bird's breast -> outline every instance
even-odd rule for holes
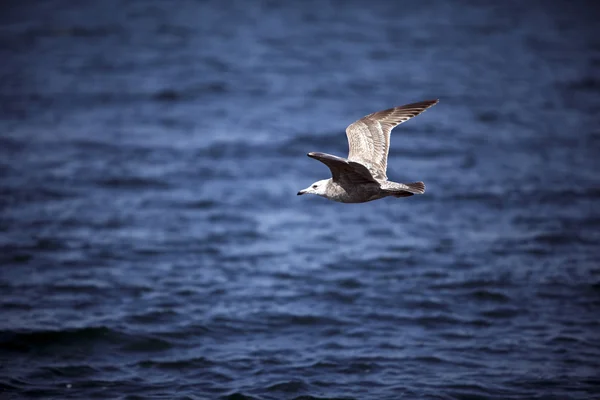
[[[344,203],[361,203],[373,200],[379,197],[380,189],[379,185],[373,184],[345,185],[336,183],[332,191],[332,195],[329,199]]]

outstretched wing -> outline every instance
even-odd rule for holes
[[[390,134],[392,129],[396,126],[418,115],[430,107],[438,103],[438,100],[429,100],[388,109],[370,114],[353,123],[347,127],[346,132],[349,144],[349,151],[348,160],[358,162],[367,166],[375,178],[381,180],[386,180],[387,161],[390,142]]]
[[[348,182],[353,184],[370,183],[377,183],[377,182],[366,167],[360,163],[347,160],[347,159],[324,153],[316,152],[310,152],[308,156],[320,161],[329,167],[334,181],[341,182]]]

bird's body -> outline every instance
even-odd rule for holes
[[[425,190],[424,182],[407,183],[407,184],[388,181],[386,172],[391,130],[399,124],[421,113],[438,102],[438,100],[430,100],[372,113],[351,124],[346,130],[349,144],[349,154],[347,159],[323,153],[311,152],[307,156],[317,159],[327,165],[331,171],[332,178],[316,182],[307,188],[298,192],[298,195],[309,193],[319,195],[331,200],[346,203],[362,203],[390,196],[397,197],[407,197],[416,194],[423,194]]]
[[[330,178],[324,182],[325,192],[322,196],[334,201],[345,203],[362,203],[383,198],[388,196],[401,197],[411,196],[416,193],[424,192],[424,185],[418,185],[421,183],[405,184],[387,181],[373,183],[369,182],[357,184],[336,181]],[[408,185],[417,185],[417,188]]]
[[[331,200],[346,203],[360,203],[378,199],[382,197],[379,185],[375,183],[367,183],[356,185],[336,182],[331,179],[329,179],[327,183],[326,197]]]

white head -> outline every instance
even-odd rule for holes
[[[314,194],[322,196],[325,196],[326,191],[328,184],[329,183],[331,179],[324,179],[326,180],[321,180],[314,183],[312,185],[305,189],[301,190],[296,194],[298,195],[309,194]]]

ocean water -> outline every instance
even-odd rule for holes
[[[591,399],[600,397],[600,31],[595,2],[349,1],[50,1],[4,2],[0,11],[0,393],[2,399],[342,399]],[[345,126],[372,111],[437,97],[441,103],[393,131],[388,174],[393,181],[425,181],[426,195],[349,205],[295,193],[315,181],[330,177],[326,166],[305,156],[311,150],[346,156]]]

